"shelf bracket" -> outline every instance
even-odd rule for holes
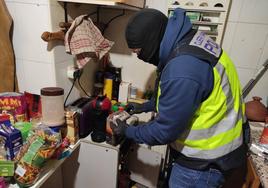
[[[118,18],[125,15],[125,9],[122,9],[122,13],[119,14],[111,18],[108,22],[104,24],[104,27],[101,32],[102,32],[103,35],[105,31],[108,27],[111,22],[117,18]],[[97,18],[96,22],[99,26],[100,22],[100,8],[102,7],[98,6],[97,5],[97,10],[94,12],[87,15],[87,17],[89,17],[95,14],[97,15],[96,18],[97,16],[96,20]],[[64,17],[65,23],[68,23],[68,9],[67,4],[69,3],[65,2],[63,3],[64,7]]]
[[[68,13],[67,6],[67,2],[64,2],[64,17],[65,23],[68,23]]]
[[[125,8],[124,10],[123,8],[122,13],[119,14],[110,19],[105,25],[103,30],[103,34],[105,31],[108,27],[111,22],[117,18],[118,18],[125,15]]]

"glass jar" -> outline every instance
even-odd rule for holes
[[[64,91],[62,88],[56,87],[47,87],[41,89],[41,93],[42,113],[42,123],[48,126],[52,127],[59,126],[63,125],[65,121],[64,114]]]

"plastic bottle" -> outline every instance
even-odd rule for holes
[[[115,69],[114,72],[115,70],[114,75],[113,88],[112,93],[112,99],[118,101],[119,91],[119,89],[121,81],[121,68],[113,68]]]
[[[112,100],[112,96],[113,84],[113,77],[109,75],[110,76],[105,77],[104,82],[103,96],[104,95],[105,95],[111,100]]]

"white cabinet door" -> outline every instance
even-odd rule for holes
[[[162,162],[161,154],[157,152],[151,150],[143,146],[139,145],[132,145],[129,151],[128,166],[131,173],[130,178],[130,179],[143,185],[150,188],[156,188],[158,183],[158,179],[161,168],[161,160]]]
[[[73,153],[70,159],[66,160],[64,164],[62,169],[63,177],[63,182],[64,188],[83,188],[87,187],[94,188],[117,188],[118,160],[118,150],[111,148],[90,143],[81,142],[81,146]]]

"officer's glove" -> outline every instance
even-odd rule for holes
[[[131,102],[127,104],[126,109],[126,110],[130,115],[142,113],[143,111],[143,104],[135,103],[136,102]]]
[[[115,123],[111,122],[110,125],[110,126],[112,130],[114,135],[117,135],[124,136],[125,134],[126,129],[129,125],[125,122],[127,121],[122,121],[119,119],[116,120],[117,126]]]

